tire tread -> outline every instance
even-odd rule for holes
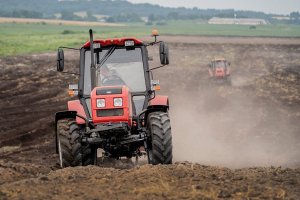
[[[172,157],[173,159],[172,150],[172,138],[170,120],[168,114],[169,113],[161,112],[154,112],[149,114],[148,119],[148,129],[150,129],[152,140],[152,156],[153,154],[152,163],[150,163],[154,165],[161,164],[172,164]]]

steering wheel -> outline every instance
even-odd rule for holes
[[[119,76],[115,75],[110,75],[112,76],[105,76],[102,81],[102,85],[104,86],[108,86],[121,85],[126,85],[126,84]],[[111,80],[110,78],[109,80],[110,77],[115,78]]]

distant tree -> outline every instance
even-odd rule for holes
[[[179,13],[177,12],[172,12],[174,11],[170,12],[169,11],[167,18],[169,20],[179,20]]]
[[[179,19],[182,20],[187,20],[188,18],[188,16],[186,15],[179,15]]]
[[[65,30],[61,33],[64,34],[74,34],[75,32],[71,30]]]
[[[64,20],[80,21],[84,21],[84,20],[83,18],[79,16],[74,14],[73,12],[64,10],[64,11],[61,12],[61,19]]]
[[[156,25],[159,26],[166,26],[168,24],[165,22],[157,22]]]
[[[91,11],[87,11],[87,15],[86,20],[89,21],[97,21],[98,20],[97,17],[93,16]]]
[[[12,13],[10,12],[5,11],[1,10],[0,11],[0,17],[11,17]]]
[[[299,12],[292,12],[290,15],[290,19],[292,20],[293,19],[298,20],[300,15]]]
[[[106,22],[113,23],[115,22],[114,17],[111,16],[107,18]]]
[[[193,20],[197,19],[198,17],[198,15],[196,14],[188,14],[187,17],[188,15],[188,19]]]
[[[54,15],[52,15],[44,17],[44,19],[56,19],[58,18]]]
[[[148,20],[151,21],[155,21],[155,17],[153,13],[152,13],[148,15]]]
[[[155,15],[155,20],[153,21],[161,21],[166,20],[166,19],[165,15],[162,15],[158,14],[160,15]]]
[[[198,17],[201,19],[203,19],[208,20],[212,18],[212,16],[208,15],[204,15],[202,14]]]
[[[11,17],[20,18],[36,18],[41,19],[43,18],[43,14],[39,12],[35,11],[24,10],[21,10],[17,11],[13,11],[11,15]]]
[[[129,14],[128,18],[130,22],[142,22],[141,17],[141,16],[135,13],[131,13],[133,14]]]
[[[138,14],[134,13],[124,13],[117,15],[113,17],[115,22],[142,22],[141,18]]]

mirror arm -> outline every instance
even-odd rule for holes
[[[148,44],[145,44],[145,46],[153,46],[155,44],[162,43],[164,41],[160,41],[156,42],[157,41],[153,42],[152,42]]]
[[[149,68],[149,72],[152,70],[164,67],[166,66],[164,65],[161,66],[150,69]]]
[[[62,49],[62,48],[75,50],[79,50],[81,49],[67,47],[60,46],[58,49]]]

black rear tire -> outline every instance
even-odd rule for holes
[[[209,87],[213,87],[215,85],[214,78],[211,78],[210,76],[209,81]]]
[[[65,118],[67,119],[62,119],[57,122],[57,132],[58,136],[57,138],[60,161],[60,167],[63,168],[67,167],[84,166],[92,164],[92,160],[91,149],[90,145],[82,145],[81,143],[79,131],[79,127],[76,121],[76,119],[70,118]]]
[[[147,126],[148,131],[151,133],[151,141],[150,150],[148,150],[148,163],[151,164],[155,165],[160,164],[172,164],[172,138],[170,120],[168,114],[169,113],[161,112],[153,112],[148,115]]]
[[[227,85],[231,86],[232,85],[231,82],[231,78],[232,77],[228,76],[226,78]]]

